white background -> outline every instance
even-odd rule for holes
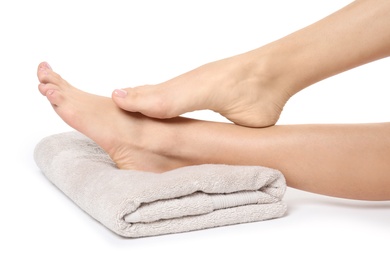
[[[75,86],[89,92],[109,96],[113,89],[163,81],[208,62],[227,57],[259,47],[316,21],[344,6],[352,1],[275,0],[271,1],[207,1],[203,0],[179,1],[144,0],[140,1],[42,1],[0,1],[0,70],[1,160],[3,168],[0,177],[0,259],[120,259],[150,258],[167,259],[234,259],[279,259],[353,259],[358,256],[373,259],[389,259],[388,245],[390,236],[390,202],[362,202],[331,198],[288,189],[285,199],[289,206],[288,216],[276,220],[170,235],[138,239],[125,239],[117,236],[82,211],[44,177],[35,164],[32,156],[35,145],[45,136],[71,130],[54,112],[44,97],[37,90],[36,68],[39,62],[46,60],[66,79]],[[390,121],[389,89],[390,85],[389,60],[385,59],[358,68],[323,81],[299,93],[288,102],[278,124],[307,123],[346,123]],[[212,120],[224,120],[208,112],[200,112],[188,116]]]

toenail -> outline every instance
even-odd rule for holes
[[[47,70],[46,72],[47,69],[52,70],[51,66],[46,62],[44,62],[40,65],[39,70],[41,71],[45,74],[47,74]]]
[[[48,73],[46,69],[48,69],[46,67],[42,66],[38,69],[44,74],[47,75]]]
[[[122,89],[116,89],[114,92],[114,93],[117,97],[121,97],[122,98],[126,96],[127,95],[127,91],[126,91]]]
[[[50,63],[44,62],[44,66],[49,69],[51,70],[52,69],[50,65],[48,64]]]
[[[45,68],[40,68],[40,70],[43,74],[47,75],[48,73]]]
[[[54,92],[54,90],[48,90],[46,93],[46,95],[52,95]]]

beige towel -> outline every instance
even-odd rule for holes
[[[258,221],[282,217],[286,212],[286,206],[282,199],[286,186],[284,177],[279,171],[259,166],[204,165],[185,167],[159,174],[138,171],[118,169],[105,152],[91,140],[76,131],[58,134],[44,138],[36,147],[34,155],[37,165],[47,177],[52,182],[82,209],[111,230],[124,237],[142,237],[188,231],[241,223]]]

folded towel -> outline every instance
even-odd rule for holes
[[[82,209],[114,232],[125,237],[141,237],[181,232],[241,223],[258,221],[282,217],[286,212],[286,205],[282,200],[286,187],[285,180],[282,174],[276,170],[258,166],[203,165],[184,167],[160,174],[130,170],[119,170],[107,154],[94,142],[78,132],[66,132],[47,137],[40,141],[35,149],[34,156],[37,165],[47,177],[51,181]]]

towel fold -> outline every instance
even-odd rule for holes
[[[201,165],[185,167],[159,174],[130,170],[119,170],[107,154],[94,142],[78,132],[66,132],[47,137],[40,141],[35,148],[34,157],[38,166],[48,179],[61,190],[82,209],[115,233],[125,237],[140,237],[167,234],[270,219],[281,217],[286,213],[286,205],[282,200],[286,187],[285,180],[281,172],[273,169],[257,166]]]

